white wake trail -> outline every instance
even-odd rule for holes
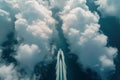
[[[66,66],[64,58],[64,54],[62,50],[60,49],[58,52],[57,57],[56,70],[56,80],[67,80],[66,73]]]

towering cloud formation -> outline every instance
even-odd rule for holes
[[[99,9],[101,13],[105,16],[112,16],[119,17],[120,19],[120,14],[119,16],[120,12],[120,1],[116,0],[103,0],[105,1],[101,0],[96,0],[95,2],[98,6],[99,4],[98,11]]]
[[[115,69],[114,62],[113,64],[113,59],[116,54],[117,50],[114,48],[105,46],[107,45],[107,36],[103,35],[105,34],[100,33],[100,29],[99,31],[100,25],[98,23],[99,19],[99,15],[98,17],[97,13],[92,13],[86,5],[86,1],[84,0],[71,0],[69,1],[68,1],[62,13],[63,26],[62,26],[65,36],[69,42],[71,51],[77,55],[78,55],[79,59],[78,61],[83,64],[84,67],[87,68],[91,68],[97,71],[98,71],[103,78],[105,78],[106,73],[110,71]]]
[[[31,68],[29,69],[33,70],[35,65],[39,62],[45,60],[50,53],[49,50],[50,48],[49,41],[52,35],[52,30],[54,27],[54,19],[50,16],[52,16],[52,12],[41,4],[40,5],[37,1],[31,0],[27,0],[25,1],[20,1],[18,2],[19,6],[19,9],[20,11],[16,16],[17,19],[15,23],[15,27],[18,37],[18,39],[22,39],[23,41],[21,45],[19,46],[17,54],[15,58],[19,61],[21,65],[25,67],[25,66]],[[23,7],[26,6],[28,7]],[[47,58],[50,58],[50,56],[49,57]],[[32,11],[33,10],[35,11]]]
[[[50,51],[49,53],[50,47],[49,42],[52,36],[53,31],[55,22],[53,18],[51,17],[52,15],[52,13],[47,6],[48,6],[48,3],[44,4],[44,1],[26,0],[27,1],[22,0],[16,1],[18,0],[11,0],[13,1],[5,0],[0,0],[0,21],[4,23],[2,24],[0,24],[0,34],[4,35],[2,36],[0,36],[0,43],[4,42],[6,38],[7,34],[15,29],[17,37],[17,40],[21,42],[18,46],[18,49],[15,56],[14,56],[18,63],[17,67],[23,68],[25,71],[30,72],[32,73],[36,64],[42,61],[49,61],[51,60]],[[16,71],[13,66],[14,65],[6,66],[3,65],[3,67],[0,67],[0,70],[5,67],[8,68],[8,71],[5,72],[5,76],[1,71],[1,74],[0,78],[5,77],[2,79],[8,80],[7,78],[6,76],[7,74],[9,78],[9,75],[15,77],[11,74],[8,73],[14,72]],[[9,80],[14,80],[12,77]],[[15,78],[15,80],[18,80],[18,79]],[[3,71],[5,70],[4,68]],[[17,75],[16,77],[18,77]],[[26,78],[25,80],[27,80]]]

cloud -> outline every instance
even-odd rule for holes
[[[3,80],[18,80],[18,77],[15,75],[17,74],[15,70],[13,69],[13,65],[12,64],[8,66],[4,65],[1,65],[0,68],[0,79]]]
[[[73,1],[75,0],[71,0],[69,1],[68,1],[62,13],[61,12],[61,17],[63,21],[63,25],[62,28],[64,32],[66,39],[67,37],[68,42],[70,45],[71,52],[77,54],[79,58],[78,62],[83,64],[84,68],[88,68],[88,67],[95,70],[105,79],[106,72],[108,72],[115,69],[115,64],[114,66],[113,60],[118,50],[112,47],[107,47],[107,36],[106,36],[102,33],[100,33],[100,29],[99,31],[100,25],[98,24],[99,18],[99,17],[96,12],[92,13],[87,6],[85,0],[79,0]]]
[[[104,16],[114,16],[118,18],[120,18],[120,14],[119,16],[120,12],[120,1],[116,0],[103,0],[105,1],[101,0],[96,0],[95,3],[95,4],[99,6],[98,9],[103,15]]]
[[[23,76],[20,74],[19,73],[17,70],[17,68],[12,64],[8,65],[2,64],[0,64],[0,79],[3,80],[30,80],[30,76],[25,75]],[[33,77],[32,80],[34,80]]]
[[[52,8],[58,8],[62,10],[63,9],[65,5],[67,0],[52,0],[50,1]]]
[[[0,34],[2,34],[2,36],[0,36],[0,44],[7,40],[7,36],[10,32],[14,32],[15,30],[15,34],[17,39],[20,44],[16,45],[15,47],[16,53],[16,55],[12,56],[13,58],[14,56],[18,63],[17,68],[23,68],[25,71],[30,72],[32,73],[35,65],[41,61],[48,62],[52,60],[52,57],[50,51],[50,42],[53,32],[54,27],[55,25],[55,21],[52,17],[52,11],[49,9],[48,4],[46,1],[38,0],[40,1],[30,0],[25,0],[27,1],[22,0],[18,1],[14,0],[8,1],[10,0],[0,0],[0,22],[3,24],[0,24]],[[12,68],[15,66],[7,66],[0,64],[4,67],[0,67],[1,69],[4,68],[8,68],[8,72],[7,70],[6,73],[1,76],[6,79],[4,80],[8,80],[9,75],[10,75],[11,78],[9,80],[18,80],[18,79],[13,77],[15,76],[9,73],[13,71],[13,73],[19,74],[21,74]],[[30,77],[29,75],[33,75],[29,73],[25,75],[27,75]],[[25,79],[22,80],[30,80],[25,78]],[[18,75],[15,77],[19,77]],[[18,49],[16,49],[17,46]],[[4,72],[5,69],[3,69]],[[1,51],[0,54],[2,53]],[[2,74],[2,72],[0,73]]]
[[[26,69],[33,71],[33,67],[38,63],[39,63],[39,61],[43,60],[44,57],[43,54],[41,54],[38,46],[33,44],[31,45],[25,44],[21,44],[18,49],[18,53],[17,51],[18,55],[14,57],[18,59],[17,60],[21,63],[19,64],[23,64],[20,66],[25,67],[26,67]]]
[[[17,14],[16,15],[16,19],[17,19],[15,23],[15,28],[17,35],[18,40],[22,40],[22,44],[18,47],[17,55],[15,57],[18,61],[22,67],[26,69],[26,68],[30,69],[31,72],[33,70],[35,65],[40,62],[43,61],[48,60],[48,62],[51,58],[50,54],[51,55],[49,51],[50,51],[50,42],[49,42],[52,36],[53,31],[55,23],[54,19],[52,17],[52,13],[48,8],[41,4],[36,1],[32,0],[28,0],[24,1],[18,1],[19,8],[20,12]],[[28,7],[23,7],[26,6]],[[35,11],[32,11],[33,10]]]

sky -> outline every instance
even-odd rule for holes
[[[67,80],[120,80],[120,68],[119,70],[120,64],[120,51],[119,53],[120,47],[120,34],[119,36],[120,28],[120,1],[116,0],[0,0],[0,80],[56,80],[56,71],[57,53],[60,48],[64,52],[66,67],[66,74]]]

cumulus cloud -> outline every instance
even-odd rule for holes
[[[22,44],[19,46],[18,53],[17,51],[18,55],[16,57],[18,60],[19,61],[21,62],[19,63],[23,65],[20,65],[26,67],[26,69],[31,70],[33,70],[34,65],[36,65],[39,61],[43,60],[42,56],[43,58],[42,54],[41,54],[38,46],[33,44],[31,45],[26,44]]]
[[[82,63],[85,69],[86,68],[91,68],[95,70],[105,79],[105,73],[115,69],[115,66],[113,62],[114,56],[116,55],[117,51],[117,49],[111,47],[107,47],[107,36],[103,35],[105,34],[100,33],[100,29],[99,31],[100,25],[98,24],[99,18],[99,17],[96,12],[92,13],[87,6],[85,0],[79,0],[73,1],[75,0],[72,0],[68,1],[61,15],[62,21],[63,19],[63,24],[62,28],[64,32],[65,36],[67,39],[70,45],[71,52],[75,53],[79,58],[78,62]]]
[[[63,9],[65,5],[67,0],[51,0],[50,3],[51,3],[51,7],[54,8],[58,8],[62,10]]]
[[[18,41],[22,41],[21,42],[17,47],[18,48],[16,52],[15,58],[19,64],[17,67],[24,68],[27,72],[33,71],[35,65],[40,62],[43,61],[50,61],[52,57],[51,58],[50,50],[50,46],[49,42],[51,38],[53,33],[52,29],[54,29],[54,26],[55,22],[53,18],[52,17],[52,13],[48,6],[48,1],[36,0],[25,0],[27,1],[22,0],[18,1],[14,0],[8,1],[10,0],[0,0],[0,22],[2,22],[2,24],[0,24],[0,34],[4,35],[2,36],[0,36],[0,43],[4,42],[7,37],[7,36],[10,32],[15,30],[17,38]],[[10,71],[9,69],[8,73]],[[8,67],[7,65],[6,67]]]
[[[8,66],[4,65],[0,65],[0,79],[3,80],[18,80],[17,73],[14,69],[12,64]]]
[[[24,75],[23,77],[22,75],[18,73],[17,68],[12,64],[8,65],[2,64],[0,64],[0,80],[30,80],[30,76]],[[33,77],[32,80],[35,80]]]
[[[18,48],[17,55],[15,57],[18,61],[22,67],[27,68],[28,66],[28,69],[33,70],[35,65],[38,63],[47,59],[50,60],[51,56],[50,55],[50,51],[49,53],[50,47],[49,40],[51,39],[54,27],[55,22],[53,18],[52,17],[52,13],[49,9],[39,2],[38,2],[34,0],[27,0],[25,1],[18,1],[19,8],[20,12],[17,14],[16,15],[16,19],[17,19],[15,23],[15,28],[18,38],[18,40],[22,39],[22,43]],[[26,6],[28,7],[23,7]],[[35,11],[32,11],[33,10]]]
[[[103,0],[105,1],[101,0],[95,0],[95,4],[99,6],[98,9],[103,15],[104,16],[114,16],[120,18],[120,14],[119,16],[120,12],[120,1],[116,0]]]

